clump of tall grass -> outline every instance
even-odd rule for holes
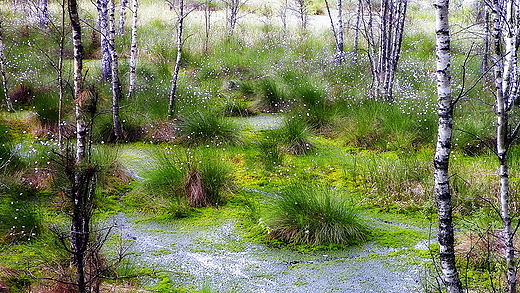
[[[391,154],[376,154],[361,156],[354,160],[344,160],[344,165],[345,175],[347,180],[351,180],[365,187],[369,195],[366,198],[372,205],[384,209],[402,211],[410,209],[416,209],[421,207],[428,203],[431,198],[431,153],[418,154],[402,153],[401,155]]]
[[[351,103],[343,112],[345,114],[340,131],[349,145],[370,149],[381,150],[399,150],[403,148],[408,149],[415,148],[419,146],[432,145],[435,138],[435,119],[434,114],[404,113],[398,104],[372,100],[364,100]]]
[[[282,87],[276,80],[271,77],[265,77],[259,81],[259,92],[261,99],[259,103],[259,107],[265,112],[276,112],[283,108],[286,98],[285,94]]]
[[[281,152],[280,147],[275,135],[271,133],[272,134],[267,134],[259,144],[258,148],[259,152],[258,158],[263,164],[266,170],[270,171],[274,171],[278,167],[282,165],[284,158]]]
[[[300,115],[295,116],[289,116],[284,119],[282,126],[278,129],[273,130],[271,134],[274,139],[276,140],[279,145],[281,150],[294,155],[304,154],[311,150],[314,146],[310,139],[311,133],[311,129],[304,116]]]
[[[329,103],[326,98],[326,92],[322,89],[316,88],[308,83],[305,84],[309,86],[301,86],[297,88],[296,92],[298,96],[296,97],[300,100],[302,108],[302,112],[304,112],[310,124],[315,128],[321,128],[330,124],[332,121],[335,114],[333,107]]]
[[[36,112],[41,123],[45,125],[57,125],[59,116],[59,108],[58,99],[52,96],[51,92],[43,92],[43,91],[36,94],[33,104],[33,108]]]
[[[189,209],[189,207],[198,207],[217,206],[221,204],[223,200],[223,193],[231,191],[233,187],[231,172],[230,168],[222,161],[212,156],[198,155],[193,156],[189,155],[185,159],[180,153],[164,153],[156,157],[155,167],[148,172],[145,187],[149,192],[168,198],[172,200],[169,209],[178,215],[179,211]]]
[[[365,240],[369,231],[367,226],[359,217],[349,202],[344,198],[334,193],[332,189],[314,186],[292,185],[281,192],[280,197],[273,198],[270,207],[270,212],[266,221],[269,231],[269,238],[283,241],[287,243],[316,245],[327,244],[338,244],[353,245]]]
[[[231,98],[226,100],[222,110],[224,115],[227,116],[237,116],[241,117],[250,116],[254,114],[254,111],[251,110],[249,102],[243,99],[235,98]]]
[[[195,111],[184,118],[180,124],[179,128],[182,135],[187,144],[192,145],[196,145],[207,144],[216,146],[230,144],[235,144],[240,142],[239,129],[238,125],[226,117],[220,116],[208,110],[203,111]]]
[[[318,129],[330,125],[335,115],[335,112],[330,101],[326,100],[328,95],[319,82],[314,80],[302,72],[288,70],[282,74],[283,78],[291,92],[291,98],[294,99],[298,102],[298,109],[306,118],[312,127]]]

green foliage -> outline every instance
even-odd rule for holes
[[[250,106],[249,102],[243,99],[235,98],[231,98],[226,100],[223,108],[223,112],[225,116],[237,116],[242,117],[249,116],[253,114],[253,110],[250,110]]]
[[[184,118],[179,127],[181,132],[187,144],[192,145],[199,145],[208,144],[213,146],[217,146],[229,144],[235,144],[240,141],[239,132],[239,126],[229,119],[218,115],[208,110],[196,111]]]
[[[2,166],[2,169],[0,169],[0,172],[3,172],[19,168],[23,165],[20,158],[17,154],[19,152],[21,145],[15,145],[11,133],[13,132],[10,127],[7,126],[4,121],[0,121],[0,166]]]
[[[312,126],[316,128],[320,128],[329,125],[332,121],[335,114],[334,109],[326,99],[326,93],[324,90],[317,88],[313,86],[308,82],[297,87],[295,90],[297,97],[300,101],[302,109],[301,111],[307,118],[307,119]]]
[[[173,197],[177,195],[181,192],[183,185],[183,181],[189,167],[181,158],[177,153],[163,152],[155,155],[155,166],[149,170],[145,176],[148,180],[145,183],[146,189],[152,194],[163,196]]]
[[[197,172],[201,174],[202,178],[203,187],[206,193],[206,196],[210,205],[219,205],[222,201],[222,192],[229,192],[234,188],[232,181],[231,170],[227,164],[216,158],[212,158],[210,157],[198,162],[195,166],[191,167]]]
[[[331,243],[342,244],[356,244],[366,239],[368,228],[358,216],[347,199],[341,197],[328,188],[304,186],[300,184],[290,186],[282,191],[279,198],[274,198],[269,208],[270,212],[266,221],[269,231],[269,237],[289,243],[318,245]]]

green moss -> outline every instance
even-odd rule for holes
[[[371,238],[376,244],[387,247],[397,248],[414,246],[418,241],[428,238],[428,233],[424,231],[419,231],[419,230],[396,227],[397,228],[383,229],[377,229],[372,233]]]

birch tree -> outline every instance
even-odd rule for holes
[[[497,122],[496,129],[496,153],[499,163],[498,173],[499,179],[499,191],[500,211],[503,227],[502,236],[505,248],[506,277],[507,281],[507,292],[513,293],[517,291],[515,249],[513,240],[514,236],[510,208],[509,174],[508,155],[510,148],[518,133],[520,126],[519,123],[513,130],[510,126],[510,113],[518,101],[518,57],[517,52],[519,45],[519,27],[518,18],[520,13],[517,0],[494,0],[492,4],[493,23],[494,23],[492,35],[493,41],[493,65],[496,103],[495,108]]]
[[[97,0],[96,5],[98,12],[98,27],[100,32],[101,44],[101,52],[102,56],[101,65],[101,75],[102,79],[107,81],[111,80],[111,56],[109,39],[108,16],[108,0]]]
[[[382,0],[380,6],[379,14],[374,18],[371,9],[372,4],[370,0],[364,2],[360,1],[358,5],[367,6],[359,11],[368,13],[368,20],[362,19],[364,23],[364,35],[367,40],[369,48],[368,52],[371,63],[373,96],[387,100],[391,100],[393,95],[393,88],[395,75],[401,52],[401,46],[404,29],[408,0]]]
[[[65,88],[63,78],[64,57],[65,41],[65,30],[66,4],[66,0],[62,0],[60,4],[61,6],[61,16],[59,28],[59,35],[60,33],[59,42],[59,46],[57,70],[58,88],[59,95],[58,108],[58,139],[59,149],[62,150],[63,148],[63,108],[64,94]]]
[[[75,158],[74,171],[70,174],[69,179],[72,183],[70,193],[70,197],[72,205],[72,216],[70,235],[70,248],[72,256],[72,262],[76,269],[76,282],[79,293],[87,292],[87,286],[85,276],[85,256],[90,235],[89,219],[84,212],[83,208],[86,202],[85,194],[81,188],[84,178],[79,170],[85,164],[85,150],[86,146],[87,130],[82,104],[82,98],[81,94],[83,77],[82,73],[83,67],[83,48],[81,32],[81,25],[76,0],[69,0],[69,15],[71,23],[74,49],[74,94],[76,105],[75,109],[76,113],[76,154]]]
[[[344,32],[343,17],[343,13],[342,0],[337,0],[337,18],[336,22],[334,22],[330,8],[328,0],[325,1],[328,14],[331,24],[331,28],[334,36],[336,47],[336,52],[334,56],[334,60],[339,63],[343,62],[345,57],[344,50]]]
[[[209,52],[209,47],[211,31],[211,20],[212,10],[210,6],[211,1],[209,0],[205,0],[204,3],[204,25],[205,29],[204,42],[204,50],[205,52]]]
[[[119,77],[118,60],[118,56],[116,51],[115,42],[115,11],[114,0],[108,0],[108,10],[109,12],[108,17],[109,39],[108,37],[111,60],[111,73],[112,95],[112,108],[113,130],[114,137],[116,142],[123,140],[123,132],[122,125],[120,117],[120,108],[119,103],[122,97],[122,90],[120,81]]]
[[[449,175],[449,164],[452,140],[454,102],[452,97],[450,65],[450,37],[448,16],[449,0],[439,0],[435,3],[436,33],[436,54],[438,110],[438,132],[434,162],[434,178],[435,186],[434,190],[438,211],[439,231],[438,238],[440,254],[439,252],[439,259],[442,275],[442,281],[449,293],[462,293],[462,286],[456,266],[454,248],[454,232],[452,216],[452,196],[450,188]]]
[[[136,72],[137,52],[137,34],[138,12],[138,7],[139,5],[138,0],[133,0],[132,9],[132,30],[130,55],[129,68],[130,66],[129,75],[129,83],[128,96],[129,98],[133,96],[135,89]]]
[[[184,39],[183,35],[184,33],[184,21],[185,19],[191,11],[186,11],[186,6],[184,0],[179,0],[176,2],[168,2],[170,7],[174,8],[177,13],[177,35],[176,33],[177,49],[176,60],[175,62],[174,71],[172,75],[171,85],[169,93],[168,116],[169,118],[173,118],[175,114],[175,104],[177,99],[177,95],[178,79],[180,70],[182,54]]]
[[[118,33],[122,35],[123,33],[124,35],[124,30],[126,14],[126,9],[128,4],[128,0],[121,0],[120,7],[120,17]]]
[[[223,0],[224,3],[227,9],[226,11],[227,15],[227,22],[229,34],[229,36],[233,36],[239,17],[239,12],[242,7],[247,3],[247,0]]]

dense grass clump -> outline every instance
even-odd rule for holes
[[[281,150],[294,155],[304,154],[311,150],[314,146],[310,140],[311,132],[309,125],[305,117],[299,116],[288,116],[284,121],[281,128],[274,130],[272,134],[276,141],[279,143]]]
[[[210,111],[196,111],[184,118],[180,125],[180,131],[188,145],[194,145],[209,144],[215,146],[229,144],[235,144],[240,141],[239,132],[239,126],[227,118],[218,115]]]
[[[188,207],[196,207],[219,206],[223,201],[223,193],[231,191],[233,187],[231,172],[230,168],[222,161],[212,156],[193,156],[189,155],[184,159],[180,153],[172,152],[174,153],[164,153],[156,157],[155,167],[150,170],[146,175],[148,179],[145,183],[145,188],[150,195],[158,195],[171,200],[169,209],[175,213],[173,214],[179,215],[179,211],[188,209]]]
[[[271,77],[265,77],[259,81],[259,92],[261,99],[259,105],[262,110],[268,112],[276,112],[283,107],[286,99],[285,94],[282,87],[276,80]]]
[[[317,245],[326,244],[342,244],[349,245],[358,243],[366,238],[368,232],[368,228],[360,219],[346,199],[342,198],[337,195],[329,188],[314,187],[299,185],[293,185],[284,190],[279,197],[273,199],[271,207],[271,212],[268,219],[267,224],[269,228],[269,238],[274,239],[281,240],[288,243]]]

